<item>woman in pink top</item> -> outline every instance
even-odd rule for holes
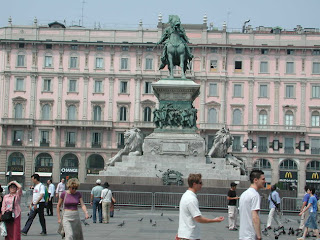
[[[82,198],[81,192],[76,192],[80,184],[79,180],[75,178],[69,179],[67,184],[68,190],[61,194],[57,206],[57,212],[58,222],[60,225],[61,221],[60,210],[62,203],[64,206],[63,220],[62,221],[65,234],[65,240],[74,240],[72,239],[80,240],[84,240],[83,236],[81,223],[79,214],[78,209],[78,204],[80,203],[82,209],[85,214],[85,218],[87,219],[89,218],[87,210]]]
[[[12,211],[13,202],[14,200],[14,221],[12,222],[8,222],[6,223],[7,231],[7,235],[4,240],[20,240],[21,238],[20,230],[22,229],[20,228],[21,222],[21,211],[20,204],[22,193],[22,189],[21,185],[17,182],[13,181],[8,184],[9,194],[8,194],[4,196],[1,211],[2,214],[7,211]]]

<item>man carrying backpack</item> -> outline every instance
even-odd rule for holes
[[[37,174],[33,174],[31,177],[32,181],[34,184],[33,194],[33,198],[31,203],[29,207],[30,211],[28,219],[24,227],[21,232],[21,234],[26,236],[29,230],[36,215],[39,214],[39,218],[42,229],[42,231],[39,235],[47,235],[46,227],[46,223],[44,215],[45,202],[45,198],[44,198],[46,190],[45,191],[45,187],[40,181],[40,176]]]

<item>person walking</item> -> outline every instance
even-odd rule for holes
[[[222,216],[211,219],[203,217],[201,213],[199,208],[199,204],[196,193],[201,190],[202,186],[202,174],[190,174],[188,178],[188,183],[189,189],[182,195],[179,206],[179,224],[178,233],[176,239],[180,240],[197,239],[197,240],[201,238],[200,231],[199,223],[205,223],[220,222],[224,220]]]
[[[227,195],[228,205],[228,216],[229,230],[232,231],[236,231],[238,230],[236,226],[237,216],[237,201],[239,198],[236,193],[236,189],[237,185],[234,181],[230,185],[231,188],[229,190]]]
[[[307,206],[310,198],[310,194],[307,193],[308,189],[308,188],[307,184],[304,189],[305,190],[305,194],[302,200],[302,205],[300,211],[300,212],[304,212],[301,215],[299,228],[296,230],[302,232],[304,229],[306,220],[308,219],[309,215],[309,211],[303,211]]]
[[[66,187],[65,186],[65,180],[63,177],[60,182],[57,186],[56,191],[56,198],[60,198],[60,196],[62,193],[63,192],[64,192]]]
[[[265,183],[265,179],[264,172],[260,170],[252,170],[249,177],[251,184],[247,190],[241,194],[239,202],[240,223],[239,240],[261,240],[261,230],[259,213],[260,209],[261,198],[257,190],[264,188]]]
[[[269,204],[269,209],[270,209],[267,222],[267,229],[271,229],[272,219],[274,219],[274,220],[278,226],[279,227],[283,226],[280,220],[277,216],[280,211],[280,204],[281,200],[279,194],[276,190],[276,185],[272,185],[271,188],[271,192],[268,198]]]
[[[315,192],[315,188],[313,187],[308,187],[308,188],[307,192],[310,196],[307,207],[302,210],[299,214],[300,217],[304,212],[305,212],[309,210],[309,216],[305,224],[305,227],[304,232],[302,237],[296,239],[299,240],[304,240],[308,234],[309,228],[314,230],[313,231],[318,240],[320,240],[319,229],[318,231],[317,220],[317,198],[314,196]]]
[[[46,223],[44,215],[45,201],[44,197],[45,193],[45,187],[40,181],[40,176],[37,174],[33,174],[31,177],[32,181],[34,184],[33,194],[33,198],[31,203],[29,207],[30,211],[28,219],[24,227],[21,232],[22,235],[27,235],[28,232],[31,226],[36,215],[37,215],[38,213],[40,222],[42,229],[42,233],[41,231],[40,235],[47,235],[46,227]]]
[[[102,206],[100,203],[101,197],[101,193],[103,189],[103,188],[101,185],[101,181],[102,180],[98,179],[96,181],[96,186],[92,188],[91,195],[91,203],[93,211],[93,223],[96,223],[96,212],[98,209],[99,222],[102,223]]]
[[[102,208],[103,222],[104,223],[109,223],[110,217],[110,210],[112,199],[112,192],[109,188],[109,186],[108,182],[105,182],[104,184],[104,188],[101,193]]]
[[[53,184],[51,179],[50,178],[47,182],[48,187],[48,191],[49,197],[47,207],[47,215],[49,216],[53,216],[53,200],[55,192],[55,188],[54,184]]]
[[[20,240],[21,238],[20,230],[21,226],[21,209],[20,205],[22,193],[22,187],[19,183],[15,181],[11,181],[8,185],[9,194],[5,195],[3,199],[3,204],[1,209],[1,213],[3,214],[7,211],[13,211],[14,215],[14,220],[10,222],[6,222],[7,234],[7,235],[4,240]]]
[[[78,210],[78,204],[80,203],[82,209],[85,215],[85,219],[89,218],[87,209],[83,201],[81,193],[77,191],[80,185],[79,179],[74,178],[68,179],[67,186],[68,190],[63,192],[60,197],[57,206],[57,213],[58,223],[61,224],[61,215],[60,210],[62,203],[64,206],[63,220],[62,221],[65,234],[65,240],[84,240],[82,229],[80,218]]]

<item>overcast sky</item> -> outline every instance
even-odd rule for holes
[[[215,27],[221,28],[224,21],[228,23],[228,28],[241,28],[244,21],[250,19],[250,24],[254,27],[262,26],[271,27],[279,26],[288,29],[292,29],[299,25],[306,28],[320,28],[320,21],[319,17],[320,5],[320,0],[218,0],[157,0],[56,0],[0,0],[0,27],[7,26],[9,16],[11,16],[14,25],[32,25],[34,17],[37,17],[39,24],[46,24],[55,21],[66,22],[67,26],[82,24],[81,20],[83,15],[83,24],[85,27],[92,28],[99,25],[103,28],[136,28],[141,18],[144,28],[155,28],[160,11],[163,16],[163,22],[168,22],[168,15],[175,14],[180,16],[182,23],[202,24],[204,14],[207,14],[208,20],[208,26],[212,21]]]

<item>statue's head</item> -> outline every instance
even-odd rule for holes
[[[181,22],[179,16],[175,15],[169,15],[169,23],[172,28],[180,28]]]

